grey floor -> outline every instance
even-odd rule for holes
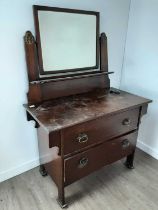
[[[135,161],[135,170],[127,170],[120,161],[110,166],[108,166],[73,184],[66,188],[67,200],[69,204],[69,210],[158,210],[158,161],[137,149]],[[0,184],[0,210],[60,210],[60,208],[56,202],[56,198],[57,192],[56,187],[49,176],[43,178],[39,173],[37,168],[6,181]]]

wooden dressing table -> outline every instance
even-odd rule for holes
[[[40,160],[40,171],[43,177],[48,174],[51,176],[58,188],[58,199],[59,203],[62,208],[66,207],[64,188],[70,184],[105,166],[121,159],[127,157],[125,164],[129,169],[133,169],[133,162],[136,145],[138,131],[141,118],[147,111],[148,104],[150,100],[116,89],[110,88],[110,84],[108,68],[107,47],[107,39],[103,32],[99,38],[99,13],[94,12],[54,8],[38,6],[34,6],[35,23],[37,40],[36,41],[31,32],[27,31],[24,38],[28,71],[29,84],[28,103],[25,107],[27,112],[27,120],[35,120],[35,126],[37,129]],[[38,14],[39,11],[51,11],[78,14],[83,14],[94,15],[96,18],[96,64],[95,68],[88,67],[80,70],[68,71],[65,75],[65,70],[59,73],[47,72],[44,73],[42,63],[42,56]],[[100,58],[100,65],[99,70],[90,71],[89,69],[96,69],[99,64],[99,56]]]

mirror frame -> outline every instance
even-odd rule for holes
[[[99,12],[82,10],[71,9],[54,7],[42,6],[37,5],[33,5],[34,19],[36,36],[37,44],[38,57],[39,69],[39,73],[41,76],[48,75],[60,74],[61,75],[63,73],[78,73],[78,72],[82,73],[85,71],[94,69],[94,72],[100,72],[99,67],[99,53],[100,49],[99,44],[99,37],[100,29],[99,31],[100,14]],[[60,12],[75,13],[80,14],[95,15],[96,17],[96,65],[91,67],[78,68],[72,69],[68,69],[57,71],[44,71],[43,64],[42,52],[40,34],[39,25],[38,12],[39,10],[46,11],[53,11]],[[93,71],[92,71],[89,73],[93,73]]]

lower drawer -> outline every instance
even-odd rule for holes
[[[124,136],[102,144],[86,151],[78,154],[72,157],[65,159],[65,185],[66,185],[70,184],[79,179],[104,166],[111,163],[116,161],[132,153],[135,148],[137,136],[137,132],[134,132],[134,133],[127,135]]]
[[[136,146],[136,144],[138,132],[134,132],[134,133],[127,135],[124,136],[113,140],[106,143],[106,148],[108,148],[108,153],[107,151],[108,157],[108,162],[109,164],[114,162],[132,153]]]

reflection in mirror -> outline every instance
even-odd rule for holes
[[[37,40],[40,45],[39,49],[40,65],[43,74],[48,74],[52,73],[82,70],[93,69],[98,68],[98,42],[99,32],[97,22],[98,24],[98,13],[92,12],[85,14],[84,15],[85,11],[82,13],[67,11],[69,9],[59,9],[56,11],[50,10],[42,10],[42,6],[40,10],[38,5],[35,15],[35,22],[38,27],[36,26]]]

